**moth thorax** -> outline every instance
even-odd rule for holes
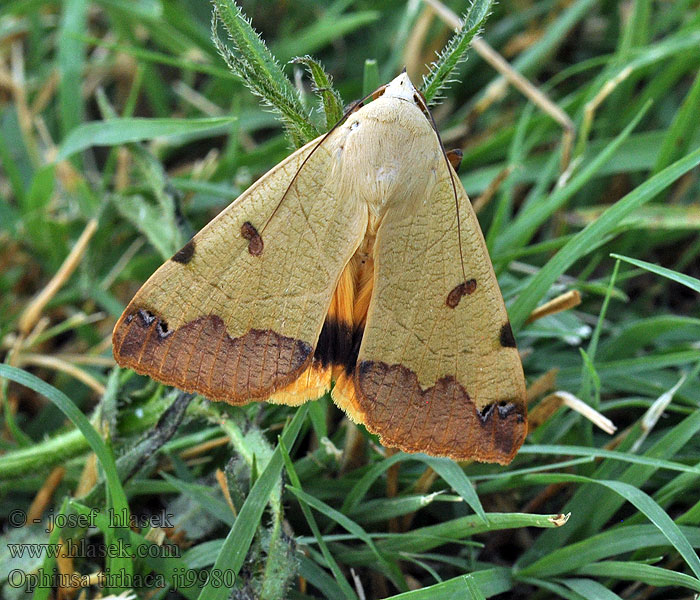
[[[338,179],[343,193],[350,199],[367,204],[371,219],[380,219],[391,205],[403,210],[409,204],[417,200],[414,196],[420,191],[428,189],[435,174],[431,166],[436,162],[437,154],[432,131],[420,132],[403,127],[398,123],[370,119],[361,120],[356,135],[353,131],[346,140],[342,159],[339,165],[341,173]],[[394,100],[394,103],[408,107],[407,103]],[[360,129],[365,129],[365,135],[360,135]],[[383,103],[381,99],[372,104]]]

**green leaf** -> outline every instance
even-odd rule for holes
[[[199,575],[191,570],[195,567],[190,561],[186,561],[177,554],[177,548],[170,548],[171,556],[159,549],[156,543],[146,539],[143,535],[127,529],[128,536],[127,541],[132,549],[143,548],[139,556],[139,561],[143,561],[149,568],[162,575],[171,586],[179,586],[176,591],[189,600],[196,600],[199,579],[193,582],[183,578],[183,574]],[[105,534],[113,528],[109,518],[106,514],[98,512],[94,517],[95,526]],[[79,514],[90,515],[92,508],[72,499],[67,504]]]
[[[633,485],[621,481],[609,480],[599,480],[576,475],[558,474],[553,477],[549,475],[532,475],[526,476],[529,480],[543,483],[554,480],[558,482],[567,481],[583,483],[590,483],[606,487],[631,503],[649,519],[666,539],[679,553],[693,572],[700,578],[700,560],[695,552],[691,543],[681,529],[668,515],[650,496]],[[545,574],[550,575],[569,571],[574,566],[569,563],[560,563],[555,572],[551,571],[551,555],[521,570],[522,575],[541,577]],[[624,529],[619,532],[623,536]],[[547,569],[542,568],[546,563]]]
[[[524,578],[532,575],[538,577],[549,577],[575,571],[580,568],[610,556],[622,555],[629,552],[667,545],[668,541],[662,532],[654,525],[633,525],[611,529],[602,533],[590,536],[580,541],[552,551],[532,564],[518,571],[518,578]],[[681,532],[693,546],[700,547],[700,532],[698,528],[680,526]]]
[[[491,10],[492,0],[473,0],[469,9],[462,19],[462,25],[449,41],[438,57],[437,61],[432,63],[428,75],[424,77],[423,82],[420,88],[428,104],[434,104],[439,98],[441,91],[445,90],[451,81],[451,77],[457,65],[465,59],[465,55],[473,38],[479,31]]]
[[[684,153],[689,147],[699,127],[698,110],[700,103],[700,71],[696,76],[693,84],[686,96],[683,103],[677,112],[671,125],[668,129],[662,145],[659,151],[656,164],[653,172],[658,172]]]
[[[525,527],[556,528],[561,526],[561,515],[548,515],[513,513],[488,513],[486,523],[477,515],[462,517],[415,529],[399,535],[389,537],[376,543],[377,550],[385,555],[395,554],[399,558],[406,553],[414,553],[423,552],[448,543],[462,541],[484,532]],[[336,557],[347,564],[368,565],[376,563],[376,556],[371,550],[363,549],[346,549],[336,552]]]
[[[355,12],[350,14],[339,15],[331,8],[322,13],[320,18],[314,20],[312,24],[296,32],[288,38],[274,44],[273,48],[277,56],[282,60],[286,60],[296,54],[314,52],[333,42],[337,42],[345,35],[362,28],[380,19],[380,12],[372,10]]]
[[[574,573],[598,577],[620,579],[644,583],[651,586],[661,587],[666,586],[678,586],[700,592],[700,581],[683,573],[642,563],[627,561],[614,561],[595,562],[578,568]]]
[[[343,596],[352,600],[356,600],[357,596],[350,585],[345,578],[341,569],[330,552],[313,515],[308,504],[302,496],[297,495],[302,511],[318,543],[322,553],[335,578],[336,583],[342,592]],[[286,470],[289,476],[292,486],[296,489],[301,491],[301,482],[282,440],[279,443],[284,461]]]
[[[165,260],[174,254],[181,245],[181,236],[175,225],[173,211],[164,211],[162,206],[158,206],[148,201],[142,195],[134,195],[128,196],[114,193],[111,197],[112,202],[123,217],[127,219],[143,234],[159,253],[161,259]]]
[[[453,488],[455,489],[485,524],[486,522],[486,515],[476,492],[463,471],[458,465],[449,459],[430,457],[423,454],[408,454],[398,453],[372,466],[353,487],[345,498],[341,510],[346,513],[352,510],[357,505],[376,479],[385,471],[393,465],[406,460],[419,460],[434,470]]]
[[[322,100],[325,118],[325,126],[327,131],[343,117],[343,102],[339,93],[333,86],[331,77],[325,70],[320,62],[307,55],[307,56],[294,58],[291,62],[298,64],[303,64],[307,69],[312,78],[314,85],[313,90]]]
[[[105,121],[95,121],[81,124],[70,132],[60,147],[55,161],[61,161],[76,153],[93,146],[110,146],[158,138],[185,137],[202,137],[226,132],[228,126],[238,117],[225,117],[201,118],[190,119],[151,118],[116,118]]]
[[[81,432],[100,462],[105,475],[106,483],[112,508],[124,523],[129,523],[130,514],[128,502],[118,475],[115,459],[110,449],[85,416],[70,399],[64,393],[35,376],[23,370],[4,364],[0,364],[0,376],[16,382],[29,388],[50,400]],[[131,559],[127,557],[116,557],[111,560],[110,567],[127,576],[133,573],[133,565]],[[110,528],[109,535],[122,540],[128,533],[128,527],[117,527]],[[112,588],[116,591],[122,591],[127,588]]]
[[[84,109],[83,97],[81,92],[85,53],[84,43],[78,37],[86,32],[89,3],[87,0],[67,0],[62,3],[63,9],[59,34],[58,46],[59,88],[60,118],[59,122],[64,135],[74,128],[82,121]]]
[[[384,573],[391,578],[395,585],[404,587],[403,577],[396,564],[391,562],[378,550],[377,546],[361,526],[330,506],[307,493],[293,486],[287,486],[287,489],[306,503],[337,523],[349,532],[365,543],[376,560],[383,568]]]
[[[563,455],[586,456],[598,458],[608,458],[631,464],[642,465],[659,469],[666,469],[672,471],[692,473],[700,476],[700,467],[647,456],[641,456],[627,452],[571,445],[537,444],[528,444],[519,451],[524,454],[541,455]]]
[[[467,575],[463,575],[443,582],[412,591],[389,597],[388,600],[479,600],[507,592],[513,588],[513,583],[509,569],[498,567],[475,571]]]
[[[567,578],[561,582],[575,592],[579,594],[584,598],[594,598],[597,600],[622,600],[620,596],[612,592],[601,584],[593,580],[580,578]]]
[[[610,256],[667,278],[683,285],[691,289],[696,292],[700,293],[700,280],[695,278],[673,270],[640,260],[613,253]]]
[[[487,517],[476,491],[460,466],[450,459],[430,457],[426,457],[419,459],[429,466],[459,494],[482,520],[486,523]]]
[[[591,161],[565,186],[556,188],[546,197],[539,202],[527,206],[498,237],[494,244],[494,252],[499,252],[524,245],[535,233],[540,226],[553,214],[565,205],[577,192],[583,188],[602,167],[610,162],[647,112],[651,105],[649,103],[607,146],[595,155]]]
[[[281,449],[278,445],[264,470],[255,482],[224,543],[214,565],[220,572],[231,571],[237,575],[241,568],[271,494],[278,483],[283,464],[283,459]],[[307,406],[301,406],[284,430],[282,437],[285,447],[292,447],[304,421],[308,410]],[[208,581],[199,594],[199,600],[226,600],[230,594],[230,589],[219,585],[212,579]]]
[[[183,481],[165,472],[161,471],[160,475],[181,493],[189,497],[211,515],[215,518],[221,521],[230,527],[235,523],[235,517],[229,505],[224,501],[213,496],[211,487],[204,485]]]
[[[511,325],[515,331],[519,331],[530,313],[560,275],[580,258],[586,254],[595,241],[610,232],[622,219],[647,202],[651,200],[680,177],[700,163],[700,149],[697,150],[677,161],[633,190],[603,213],[597,221],[589,225],[571,239],[529,282],[510,311]]]
[[[294,86],[284,74],[277,61],[234,0],[212,0],[215,6],[212,23],[212,37],[219,52],[233,72],[242,78],[251,91],[262,99],[264,103],[276,111],[287,130],[294,144],[298,147],[318,136],[319,132],[307,116]],[[217,29],[219,18],[228,32],[233,49],[229,49],[218,36]]]

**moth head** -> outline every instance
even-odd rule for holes
[[[419,93],[411,81],[405,70],[389,83],[386,86],[384,93],[385,97],[398,98],[416,104],[415,98]]]

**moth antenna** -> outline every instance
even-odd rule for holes
[[[458,198],[454,176],[447,153],[433,116],[428,108],[426,100],[424,96],[420,90],[416,90],[417,94],[414,95],[414,101],[419,105],[421,109],[428,118],[437,137],[449,174],[454,197],[457,221],[458,239],[458,243],[461,268],[465,283],[467,280],[464,263],[461,230],[461,223]]]
[[[348,117],[351,114],[360,108],[367,99],[371,97],[375,99],[383,94],[387,86],[385,84],[376,90],[366,95],[362,98],[352,103],[346,110],[342,116],[333,126],[330,130],[323,135],[317,144],[304,159],[298,168],[274,210],[261,229],[259,234],[262,234],[267,226],[275,215],[295,182],[300,172],[310,158],[323,143]]]

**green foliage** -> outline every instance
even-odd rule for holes
[[[84,541],[92,548],[127,541],[140,556],[73,557],[75,571],[161,575],[174,598],[405,598],[409,600],[496,597],[669,599],[700,593],[700,384],[700,294],[699,183],[700,16],[695,2],[628,2],[448,3],[465,25],[455,34],[418,1],[251,2],[182,0],[31,0],[0,5],[0,455],[0,597],[25,597],[6,580],[11,568],[53,570],[52,556],[12,558],[9,545]],[[511,466],[461,464],[422,455],[383,452],[371,435],[342,418],[327,396],[297,409],[264,403],[235,407],[190,397],[113,366],[109,341],[116,317],[153,270],[245,188],[295,148],[329,129],[343,115],[343,100],[359,99],[396,75],[404,65],[431,102],[446,97],[434,114],[447,147],[462,147],[461,179],[474,200],[503,172],[507,175],[479,216],[504,295],[529,384],[556,367],[556,389],[571,393],[612,419],[619,429],[612,438],[566,407],[533,430]],[[467,48],[477,31],[519,71],[537,83],[577,126],[571,165],[561,172],[561,129]],[[111,526],[108,508],[143,517],[162,508],[171,514],[175,530],[159,547],[176,549],[174,556],[156,552],[160,532]],[[33,318],[27,317],[85,230],[95,220],[98,225],[84,252]],[[582,293],[581,306],[529,323],[534,307],[572,288]],[[96,509],[95,528],[46,526],[49,509],[56,515],[91,515]],[[43,497],[41,523],[18,529],[8,519]],[[136,589],[137,598],[164,597],[167,591]],[[197,577],[195,585],[175,587],[184,573]],[[32,597],[48,600],[53,590],[39,587]],[[236,576],[233,586],[220,583],[215,574]]]
[[[258,34],[253,28],[240,7],[232,0],[215,0],[212,24],[212,34],[217,48],[231,70],[243,80],[253,93],[259,96],[264,103],[276,111],[283,121],[294,144],[298,147],[317,136],[318,131],[305,114],[297,93],[292,84],[282,71],[277,61]],[[228,33],[233,49],[229,49],[218,36],[217,27],[220,19]]]
[[[306,67],[312,79],[314,87],[313,90],[322,100],[325,119],[325,130],[329,129],[343,117],[343,103],[339,93],[332,85],[332,78],[325,70],[320,62],[307,55],[307,56],[294,58],[292,63],[302,64]]]
[[[477,34],[484,23],[491,8],[491,0],[472,0],[468,11],[462,19],[461,27],[452,37],[439,55],[437,60],[431,64],[430,70],[424,78],[421,90],[430,106],[436,103],[442,98],[441,94],[453,80],[451,78],[458,64],[466,59],[466,52],[473,38]]]

